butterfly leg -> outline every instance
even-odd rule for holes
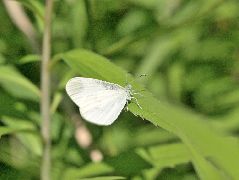
[[[134,99],[137,105],[141,110],[142,108],[139,104],[137,98],[133,97],[131,98]]]
[[[129,111],[128,106],[126,106],[126,111]]]
[[[128,101],[126,101],[126,105],[124,109],[127,111],[129,110],[128,107]]]

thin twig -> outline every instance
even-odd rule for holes
[[[50,156],[51,147],[50,126],[50,79],[49,62],[51,54],[51,18],[53,6],[53,0],[46,0],[45,12],[45,16],[44,23],[45,23],[44,30],[43,39],[42,50],[42,54],[41,75],[41,107],[41,111],[42,121],[41,130],[43,142],[43,153],[42,158],[41,175],[41,179],[44,180],[50,180],[51,154]]]

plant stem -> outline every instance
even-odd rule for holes
[[[41,180],[50,180],[51,154],[50,156],[51,147],[50,126],[50,72],[48,67],[51,54],[51,17],[53,6],[53,0],[46,0],[45,13],[44,24],[45,22],[43,38],[42,51],[41,75],[41,112],[42,120],[41,131],[43,142],[43,152],[42,156],[41,175]]]

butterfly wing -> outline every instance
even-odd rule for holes
[[[101,93],[99,97],[97,93],[95,96],[88,97],[88,101],[93,101],[94,104],[90,104],[90,106],[88,103],[82,106],[80,106],[80,111],[83,118],[95,124],[102,125],[109,125],[113,123],[117,118],[124,107],[126,103],[126,98],[123,97],[119,95],[113,93],[107,92],[107,95],[102,95]],[[97,101],[93,100],[97,99]]]
[[[66,86],[66,90],[71,99],[79,106],[80,112],[83,118],[88,121],[100,125],[109,125],[113,123],[117,118],[124,107],[127,101],[127,94],[124,88],[118,85],[99,80],[94,79],[90,78],[75,77],[68,81]]]

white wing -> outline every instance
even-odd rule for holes
[[[88,121],[100,125],[109,125],[113,123],[117,118],[124,107],[126,103],[127,99],[127,94],[124,88],[116,84],[111,83],[95,79],[89,78],[75,77],[68,81],[66,86],[66,90],[71,99],[79,106],[80,112],[83,118]]]

